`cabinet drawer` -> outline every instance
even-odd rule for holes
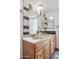
[[[56,45],[56,40],[57,39],[53,38],[51,40],[51,45]]]
[[[56,45],[56,43],[55,42],[51,42],[51,45]]]
[[[42,48],[40,51],[36,53],[36,59],[44,59],[43,50]]]
[[[51,54],[54,52],[55,48],[55,44],[51,44]]]
[[[50,40],[48,38],[47,40],[42,42],[35,45],[36,51],[36,52],[43,48],[45,46],[49,44],[50,44]]]

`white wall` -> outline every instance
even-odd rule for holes
[[[21,9],[20,16],[20,35],[22,38],[23,34],[23,0],[20,0],[20,11]]]

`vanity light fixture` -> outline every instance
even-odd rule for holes
[[[44,6],[40,3],[36,6],[38,6],[38,9],[42,10]]]

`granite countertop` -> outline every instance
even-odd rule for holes
[[[52,38],[50,37],[54,35],[43,35],[39,37],[23,37],[23,41],[24,40],[30,43],[35,44],[36,44],[43,41],[49,39],[47,38]]]

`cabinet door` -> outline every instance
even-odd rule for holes
[[[45,48],[44,46],[44,59],[49,59],[50,53],[50,46],[48,44]]]
[[[56,42],[56,35],[52,35],[54,36],[51,38],[51,44],[54,44],[55,46]]]
[[[34,59],[34,45],[27,42],[23,40],[22,43],[22,51],[23,49],[22,54],[23,52],[22,56],[23,54],[23,59]]]
[[[56,46],[56,41],[55,34],[51,39],[51,55],[54,51]]]
[[[44,49],[40,50],[40,51],[36,53],[36,59],[44,59],[43,50]]]

